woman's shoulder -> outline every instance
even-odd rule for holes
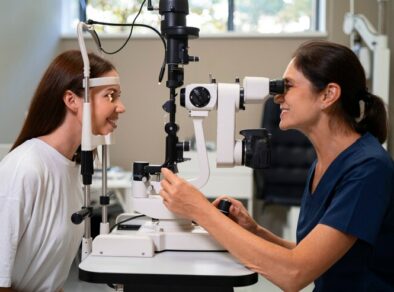
[[[32,139],[25,142],[14,149],[4,157],[0,164],[0,179],[2,180],[6,178],[10,179],[17,177],[27,177],[32,176],[36,177],[42,167],[41,152],[42,150],[39,143],[38,139]]]
[[[5,200],[12,202],[24,210],[26,216],[30,213],[36,197],[45,179],[45,166],[40,157],[40,146],[37,147],[39,141],[34,141],[37,139],[31,139],[18,146],[5,156],[3,160],[0,163],[0,197]]]
[[[2,161],[3,163],[3,161],[14,160],[12,161],[23,159],[25,160],[32,159],[36,158],[39,153],[42,149],[42,147],[39,139],[35,138],[26,141],[20,145],[15,148],[6,155]]]
[[[364,180],[364,182],[373,180],[388,181],[394,180],[394,163],[389,153],[382,146],[377,139],[368,133],[361,137],[353,144],[339,155],[335,160],[330,167],[330,173],[332,177],[336,177],[338,181],[347,181],[348,179],[352,180],[356,178],[358,180]]]
[[[394,171],[394,164],[393,160],[388,152],[371,133],[366,133],[361,137],[352,145],[340,155],[341,160],[347,161],[350,164],[356,165],[361,164],[367,163],[367,162],[383,166]]]
[[[394,172],[394,162],[390,154],[379,142],[372,134],[367,133],[360,138],[360,154],[367,160],[371,160],[392,172]]]

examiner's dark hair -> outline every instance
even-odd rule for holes
[[[81,52],[77,50],[69,50],[57,56],[48,67],[41,80],[35,92],[30,104],[29,110],[21,131],[18,136],[11,150],[15,148],[27,140],[44,135],[49,134],[59,127],[64,120],[66,113],[66,107],[63,100],[63,96],[68,89],[79,96],[83,96],[83,62]],[[88,54],[90,65],[90,78],[99,77],[110,71],[115,69],[112,63],[92,53]]]
[[[331,113],[340,119],[344,119],[345,123],[357,132],[361,134],[369,132],[377,138],[381,144],[387,140],[388,124],[388,119],[387,114],[383,100],[379,97],[368,92],[364,70],[356,55],[349,48],[335,43],[324,41],[313,41],[302,44],[293,54],[295,67],[302,72],[305,77],[310,81],[316,92],[320,92],[325,89],[329,83],[335,83],[339,85],[341,89],[341,95],[339,99],[332,107]],[[365,110],[363,118],[359,122],[357,118],[360,116],[360,108],[359,104],[360,100],[365,101]]]

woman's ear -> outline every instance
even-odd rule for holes
[[[81,98],[78,97],[75,93],[70,90],[66,90],[66,91],[63,96],[63,100],[66,106],[71,112],[76,113],[77,113],[80,107],[81,102]]]
[[[321,108],[324,109],[328,108],[329,107],[337,101],[341,95],[341,87],[336,83],[329,83],[323,91],[323,93],[321,99]]]

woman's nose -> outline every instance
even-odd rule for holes
[[[118,100],[116,106],[116,112],[119,113],[123,113],[127,110],[126,109],[122,101],[120,100]]]

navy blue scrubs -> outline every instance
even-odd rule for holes
[[[343,232],[357,237],[356,243],[340,260],[315,281],[315,291],[394,291],[394,162],[390,156],[379,143],[375,137],[367,133],[340,154],[331,164],[321,179],[315,191],[312,194],[311,189],[316,160],[311,167],[302,201],[300,215],[297,228],[297,243],[306,237],[317,224],[324,224]]]

